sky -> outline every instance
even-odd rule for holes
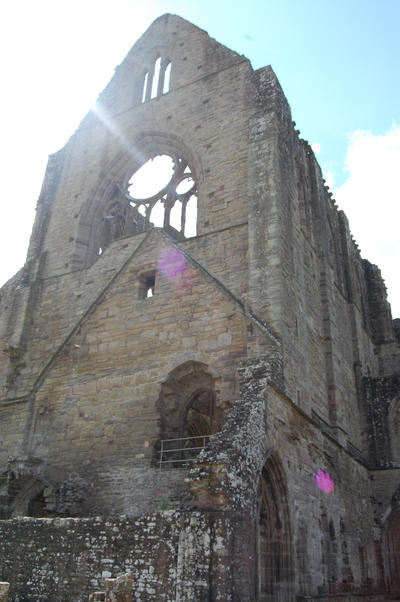
[[[0,232],[0,285],[15,273],[24,263],[37,200],[48,156],[65,144],[136,40],[158,16],[167,12],[178,14],[206,31],[215,39],[248,58],[255,69],[271,64],[291,105],[293,117],[302,136],[312,144],[326,179],[339,206],[349,218],[351,230],[363,256],[380,267],[386,283],[394,317],[400,317],[400,280],[398,276],[400,261],[400,188],[398,183],[400,157],[400,0],[142,0],[7,0],[0,9],[0,59],[2,92],[0,96],[2,189]]]

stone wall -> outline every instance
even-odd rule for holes
[[[279,389],[279,353],[245,363],[241,369],[242,387],[241,396],[228,417],[227,423],[209,449],[202,453],[200,465],[191,471],[188,480],[196,508],[228,509],[255,516],[260,474],[265,463],[275,475],[280,498],[278,503],[288,508],[292,541],[290,565],[294,567],[295,582],[291,585],[298,594],[309,595],[316,593],[330,595],[349,592],[368,593],[383,591],[382,563],[380,547],[381,530],[371,521],[373,507],[370,495],[370,478],[367,468],[344,447],[338,439],[326,433]],[[321,471],[332,479],[332,489],[328,490],[318,487],[316,477]],[[255,570],[254,564],[244,561],[250,572]]]
[[[127,571],[132,571],[134,590],[134,600],[166,600],[179,599],[188,601],[206,599],[209,591],[209,568],[211,555],[215,553],[218,543],[212,540],[214,516],[197,513],[183,513],[168,511],[152,515],[145,515],[136,520],[124,518],[108,520],[100,518],[86,519],[37,519],[23,518],[0,522],[0,536],[3,543],[3,550],[0,565],[1,574],[10,584],[9,602],[21,602],[25,600],[68,602],[87,602],[92,591],[103,589],[104,580]]]
[[[15,456],[27,455],[40,458],[51,470],[72,475],[87,482],[84,513],[136,513],[143,510],[154,497],[156,479],[151,467],[155,446],[160,437],[158,401],[161,383],[166,380],[172,369],[189,361],[201,362],[208,367],[215,382],[218,405],[233,401],[238,394],[238,386],[232,368],[232,357],[236,361],[246,353],[247,321],[236,299],[195,263],[180,255],[186,263],[184,279],[166,276],[158,266],[159,259],[170,249],[155,230],[144,252],[139,250],[123,269],[117,283],[111,283],[67,339],[46,371],[35,396],[17,406],[27,421],[34,414],[34,431],[30,422],[24,447],[15,448]],[[140,299],[138,292],[138,276],[152,268],[156,269],[156,295],[150,299]],[[11,441],[5,432],[2,443],[3,461],[7,461],[13,446],[18,439],[10,428]],[[3,408],[4,420],[11,425],[16,419],[15,404]],[[148,500],[131,505],[137,486],[143,492],[148,490]],[[129,466],[131,486],[126,487],[126,476]]]
[[[132,569],[139,599],[219,599],[251,600],[270,586],[276,599],[293,600],[295,595],[328,597],[379,592],[383,587],[384,567],[396,566],[381,535],[388,519],[393,526],[387,541],[398,542],[398,524],[393,514],[398,465],[400,345],[398,323],[393,324],[380,271],[361,257],[345,215],[336,207],[308,141],[301,140],[282,89],[270,66],[254,72],[248,60],[224,47],[181,18],[165,14],[137,42],[66,146],[51,157],[39,201],[26,265],[0,292],[0,359],[0,517],[7,518],[27,514],[49,518],[2,522],[9,553],[2,561],[17,601],[29,596],[45,601],[54,590],[61,601],[73,591],[77,601],[102,586],[99,578]],[[121,197],[127,212],[133,208],[127,194],[129,178],[148,160],[159,154],[168,154],[178,165],[190,167],[198,196],[197,235],[187,239],[168,223],[165,229],[153,228],[142,214],[125,235],[102,247],[111,201]],[[160,439],[187,437],[186,419],[196,396],[205,394],[209,402],[208,429],[213,436],[193,469],[159,470]],[[172,62],[170,90],[141,100],[145,74],[151,79],[157,57]],[[334,488],[325,492],[316,485],[317,474],[328,475]],[[260,565],[260,544],[270,565]],[[171,512],[148,515],[167,506]],[[149,282],[153,297],[144,295]]]

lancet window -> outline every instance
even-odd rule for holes
[[[142,95],[142,103],[162,95],[168,93],[170,89],[170,85],[172,62],[168,59],[163,59],[160,55],[156,60],[152,68],[147,71],[144,75]]]

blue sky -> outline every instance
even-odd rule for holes
[[[254,68],[271,64],[281,83],[302,136],[314,145],[319,162],[339,204],[349,217],[352,231],[364,256],[380,266],[387,285],[394,316],[400,316],[400,286],[397,275],[400,258],[400,245],[396,228],[400,222],[400,196],[396,173],[400,163],[400,0],[253,0],[243,1],[207,0],[112,0],[15,0],[3,5],[0,16],[0,49],[3,93],[1,97],[3,189],[3,218],[0,223],[0,283],[6,280],[23,264],[36,202],[48,155],[64,145],[130,48],[155,18],[166,12],[176,13],[204,29],[220,42],[249,58]]]

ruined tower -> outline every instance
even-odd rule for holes
[[[344,214],[337,209],[311,149],[294,128],[290,108],[271,67],[254,70],[248,60],[216,42],[203,31],[175,15],[165,15],[157,19],[133,47],[98,100],[63,149],[49,159],[25,266],[1,290],[0,510],[1,578],[10,582],[10,600],[83,601],[109,577],[132,570],[134,600],[218,600],[286,602],[305,599],[377,600],[400,593],[400,327],[392,318],[379,270],[361,257]],[[138,192],[139,170],[155,168],[149,193]]]

